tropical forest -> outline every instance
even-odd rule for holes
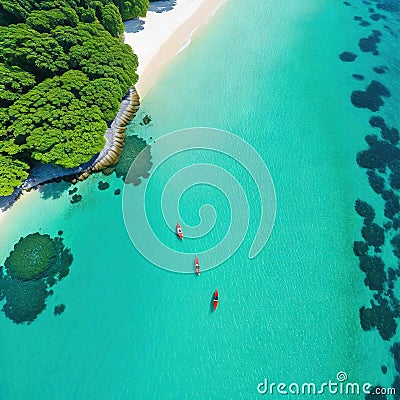
[[[138,78],[136,72],[138,61],[130,46],[123,43],[124,20],[137,17],[145,16],[149,5],[149,0],[0,0],[0,196],[10,195],[29,175],[31,168],[41,164],[51,164],[67,168],[76,167],[88,161],[104,147],[105,141],[104,135],[109,122],[116,116],[121,100]]]

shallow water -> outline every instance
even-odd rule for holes
[[[372,293],[363,285],[364,276],[353,253],[353,242],[361,237],[362,219],[354,212],[354,200],[359,197],[373,205],[379,216],[383,207],[370,188],[364,171],[356,163],[357,152],[364,150],[370,112],[353,107],[349,95],[370,81],[356,82],[352,73],[368,73],[378,61],[359,51],[356,44],[363,33],[352,18],[361,11],[325,0],[255,2],[231,0],[202,36],[175,59],[143,102],[139,117],[130,125],[130,132],[150,141],[178,129],[201,126],[223,129],[240,136],[258,151],[271,172],[277,196],[277,214],[273,233],[262,252],[250,261],[248,252],[257,228],[258,200],[251,201],[251,221],[244,242],[237,252],[219,267],[203,273],[200,277],[169,272],[151,265],[137,251],[129,239],[122,217],[122,198],[112,193],[124,184],[114,176],[96,175],[77,185],[83,201],[72,205],[67,191],[56,194],[64,184],[47,185],[44,193],[36,192],[18,202],[4,221],[6,229],[0,232],[2,261],[21,236],[37,231],[56,236],[59,229],[74,258],[69,275],[54,287],[54,294],[47,300],[47,308],[31,325],[17,325],[0,314],[1,398],[114,399],[258,399],[257,384],[267,378],[272,382],[327,382],[343,370],[352,382],[391,385],[395,371],[388,343],[382,341],[376,331],[362,332],[359,319],[359,307],[367,305]],[[189,223],[198,224],[198,207],[208,199],[216,205],[219,229],[224,233],[231,215],[220,192],[206,187],[187,192],[181,203],[181,215]],[[202,159],[232,169],[250,199],[257,198],[242,168],[216,154],[195,153],[179,159],[171,168],[177,170],[186,163]],[[157,225],[160,215],[155,200],[148,213],[157,233],[165,236],[165,225]],[[360,54],[356,64],[340,62],[339,54],[346,50]],[[211,295],[218,286],[221,300],[216,313],[210,311]],[[218,231],[199,244],[205,248],[219,241]],[[53,316],[53,307],[61,303],[67,307],[61,316]],[[144,127],[137,124],[146,113],[152,116],[152,123]],[[101,180],[111,183],[109,190],[99,191],[96,184]],[[388,365],[388,375],[381,374],[380,365]],[[389,115],[394,93],[385,106]],[[398,79],[398,75],[386,76],[382,82]],[[321,398],[338,398],[329,392]]]

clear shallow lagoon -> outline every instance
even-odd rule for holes
[[[241,248],[229,261],[199,277],[171,273],[152,266],[140,256],[129,240],[122,217],[121,196],[115,196],[112,191],[123,186],[122,181],[112,176],[96,175],[77,185],[83,201],[72,206],[66,191],[53,199],[63,184],[47,185],[44,193],[35,192],[17,203],[5,220],[0,237],[0,256],[3,261],[19,237],[37,231],[55,236],[62,229],[65,246],[71,248],[74,257],[69,276],[56,285],[46,310],[30,325],[16,325],[0,313],[0,398],[5,399],[249,399],[258,398],[257,384],[266,378],[274,382],[314,382],[318,384],[335,378],[338,371],[345,371],[352,382],[390,385],[393,380],[393,361],[389,359],[388,344],[381,341],[376,332],[361,331],[358,311],[370,298],[351,246],[360,236],[361,220],[354,211],[354,201],[359,196],[379,208],[362,169],[355,163],[357,153],[366,147],[364,137],[370,112],[354,108],[348,99],[357,84],[351,76],[355,67],[339,60],[338,55],[352,44],[356,53],[360,30],[353,22],[353,12],[339,2],[312,0],[295,2],[272,0],[267,2],[230,0],[223,11],[193,44],[176,58],[144,101],[139,116],[152,115],[152,123],[145,127],[132,122],[130,132],[150,141],[174,130],[196,126],[206,126],[227,130],[245,139],[261,154],[273,177],[277,196],[277,218],[272,236],[258,258],[249,261],[247,254],[257,226],[253,222]],[[182,214],[196,223],[198,201],[188,198],[183,204]],[[220,304],[216,313],[210,312],[210,300],[216,286],[220,292]],[[53,307],[60,303],[67,305],[61,316],[53,316]],[[110,189],[100,192],[96,185],[99,180],[110,182]],[[362,55],[364,68],[377,62]],[[221,227],[230,214],[219,212]],[[385,377],[379,370],[383,363],[390,369]],[[339,396],[325,394],[322,398],[333,399]]]

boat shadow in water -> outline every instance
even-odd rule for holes
[[[214,307],[214,294],[212,294],[210,301],[210,314],[215,312]]]

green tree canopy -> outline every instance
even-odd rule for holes
[[[32,11],[29,15],[26,20],[26,24],[35,30],[42,33],[49,32],[54,28],[58,26],[70,26],[74,27],[78,24],[79,20],[77,13],[72,8],[68,7],[62,7],[61,9],[41,10]]]
[[[0,47],[0,61],[7,65],[13,66],[17,66],[31,73],[40,78],[62,73],[68,70],[68,63],[69,57],[65,53],[63,49],[53,37],[48,33],[39,33],[25,24],[18,24],[0,28],[0,36],[1,40]]]
[[[104,120],[109,121],[114,118],[119,109],[120,103],[120,99],[123,95],[118,81],[111,78],[101,78],[89,82],[81,91],[82,96],[82,100],[88,104],[95,99],[97,105],[100,109],[102,111]]]
[[[35,85],[35,79],[34,75],[25,71],[18,67],[11,67],[0,63],[0,107],[5,107],[11,104],[18,99],[21,95],[25,93]]]
[[[118,7],[121,14],[123,20],[131,19],[137,17],[142,17],[146,16],[147,11],[149,7],[149,0],[113,0],[113,3]]]
[[[13,122],[7,130],[14,138],[25,138],[20,150],[30,153],[33,159],[46,163],[53,163],[68,168],[72,168],[88,161],[91,157],[102,149],[105,143],[104,134],[107,127],[102,112],[98,106],[87,102],[91,102],[92,98],[81,99],[81,91],[90,83],[86,75],[79,71],[68,71],[60,77],[45,80],[15,102],[9,109],[9,114]]]
[[[23,162],[13,159],[14,158],[4,156],[0,154],[0,196],[7,196],[12,194],[16,186],[18,186],[22,181],[28,177],[29,166]]]
[[[101,22],[104,27],[111,35],[115,37],[119,37],[124,31],[124,25],[122,21],[121,15],[117,7],[113,4],[108,4],[102,8]]]

